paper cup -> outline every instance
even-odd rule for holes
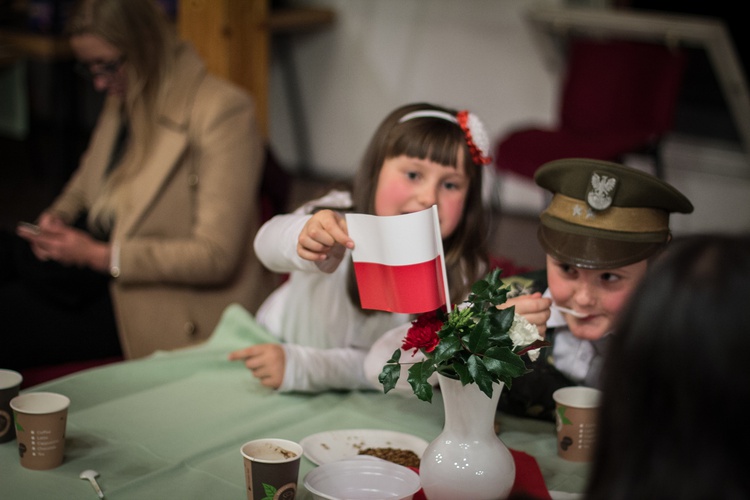
[[[260,500],[270,498],[281,500],[293,500],[296,495],[300,462],[303,449],[298,443],[282,439],[267,438],[247,442],[240,448],[243,458],[248,500]]]
[[[4,443],[15,439],[15,430],[12,411],[10,405],[10,401],[18,395],[23,378],[20,373],[10,370],[0,369],[0,443]]]
[[[36,470],[52,469],[62,464],[64,456],[66,423],[70,401],[66,396],[48,392],[25,393],[12,399],[10,405],[14,412],[15,426],[21,465],[26,468]]]
[[[601,395],[601,390],[585,387],[567,387],[556,390],[552,395],[556,403],[556,423],[558,455],[567,460],[579,462],[587,462],[591,460],[596,438],[598,408]]]

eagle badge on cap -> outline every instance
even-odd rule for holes
[[[617,182],[615,178],[593,173],[591,179],[591,186],[587,194],[587,202],[594,210],[603,210],[609,208],[613,201],[613,197]]]

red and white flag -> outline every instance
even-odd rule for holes
[[[355,243],[352,255],[362,308],[410,314],[432,311],[446,305],[449,295],[443,250],[437,211],[437,206],[428,209],[400,216],[376,216],[361,214],[346,214],[348,233]]]

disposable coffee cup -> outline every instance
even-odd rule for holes
[[[23,378],[21,374],[12,370],[0,369],[0,443],[4,443],[15,439],[15,430],[12,410],[10,406],[10,401],[18,395]]]
[[[19,395],[11,400],[10,405],[14,412],[16,435],[20,458],[20,462],[23,467],[34,470],[45,470],[54,468],[62,464],[64,456],[66,423],[70,400],[66,396],[49,392],[36,392]]]
[[[598,409],[602,391],[587,387],[567,387],[556,390],[553,394],[553,398],[556,403],[556,419],[557,447],[558,455],[564,459],[577,462],[586,462],[591,461],[596,439]]]
[[[300,444],[288,440],[272,438],[265,438],[247,442],[240,448],[243,458],[248,500],[261,500],[271,498],[281,500],[293,500],[296,495],[300,462],[303,450]]]

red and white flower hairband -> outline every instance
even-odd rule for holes
[[[456,116],[450,114],[439,110],[422,110],[409,113],[400,118],[399,124],[415,118],[429,117],[443,119],[459,125],[463,132],[473,160],[476,164],[483,165],[489,164],[492,160],[489,153],[490,147],[490,141],[484,125],[478,117],[466,110],[459,111]]]

